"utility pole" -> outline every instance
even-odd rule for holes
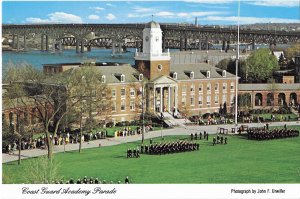
[[[238,120],[237,116],[238,112],[238,72],[239,56],[239,26],[240,10],[240,0],[238,2],[238,17],[237,24],[238,22],[237,26],[238,30],[237,35],[237,47],[236,68],[236,78],[235,95],[235,133],[237,133],[238,127]]]
[[[145,114],[144,107],[144,85],[142,81],[142,146],[144,144],[144,140],[145,126],[145,122],[144,118]]]

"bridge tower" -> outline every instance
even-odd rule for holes
[[[162,31],[159,24],[156,22],[152,21],[147,24],[143,31],[143,52],[136,52],[135,57],[135,65],[138,71],[144,74],[148,79],[152,80],[157,77],[164,75],[165,76],[169,76],[170,72],[170,55],[169,51],[164,53],[162,50]]]

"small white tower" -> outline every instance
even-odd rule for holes
[[[169,75],[170,55],[169,51],[167,52],[162,52],[162,31],[159,24],[156,22],[152,21],[148,23],[147,23],[145,28],[143,31],[143,52],[136,52],[135,57],[135,64],[138,70],[144,74],[144,75],[150,79],[152,79],[158,76],[163,75]]]

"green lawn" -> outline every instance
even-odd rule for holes
[[[203,140],[199,141],[201,150],[197,151],[165,155],[141,155],[141,158],[135,158],[129,159],[125,158],[127,148],[133,148],[140,143],[128,143],[115,146],[89,149],[85,149],[81,155],[77,151],[55,154],[55,159],[61,163],[60,174],[66,179],[72,178],[76,179],[86,176],[91,176],[110,181],[124,180],[125,176],[129,176],[133,183],[300,183],[300,137],[265,141],[260,141],[248,140],[240,136],[228,136],[228,145],[222,145],[212,146],[211,141],[213,137],[211,134],[209,142]],[[21,166],[17,166],[16,162],[3,164],[3,175],[15,183],[21,183],[24,175],[24,168],[28,166],[28,160],[23,160]],[[187,136],[168,136],[165,140],[187,139]],[[162,138],[155,138],[154,142],[160,142]],[[299,129],[299,126],[293,126]]]

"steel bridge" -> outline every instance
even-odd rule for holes
[[[52,40],[52,45],[61,50],[63,46],[76,46],[76,52],[84,52],[85,48],[89,50],[93,47],[103,47],[107,48],[124,47],[142,48],[142,32],[146,24],[41,24],[19,25],[9,25],[6,24],[2,25],[2,36],[11,36],[13,39],[13,47],[19,49],[20,44],[19,39],[23,39],[22,43],[25,51],[27,48],[26,39],[32,36],[41,38],[40,46],[41,50],[49,51],[49,40]],[[222,43],[222,48],[225,50],[229,48],[229,44],[237,42],[237,29],[216,27],[199,27],[192,25],[170,24],[160,24],[163,34],[163,49],[170,48],[176,48],[181,50],[194,49],[209,49],[212,43]],[[261,43],[273,45],[300,42],[300,33],[296,32],[257,30],[246,30],[242,29],[240,32],[240,42],[250,44],[254,50],[255,43]],[[92,32],[95,36],[92,38],[87,38]]]

